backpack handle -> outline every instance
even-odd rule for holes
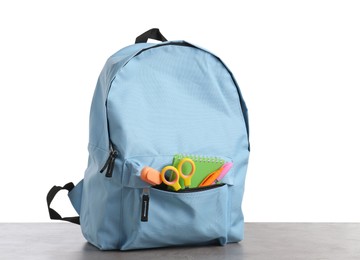
[[[140,43],[146,43],[150,37],[151,40],[152,39],[164,42],[168,40],[163,36],[158,28],[153,28],[149,30],[138,36],[135,41],[135,44]]]

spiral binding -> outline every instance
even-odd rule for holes
[[[189,158],[193,160],[195,162],[200,162],[217,163],[225,163],[225,160],[221,158],[218,157],[204,156],[189,154],[177,154],[176,156],[175,154],[175,159],[181,160],[181,159],[185,158]]]

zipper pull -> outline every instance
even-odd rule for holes
[[[115,158],[116,158],[118,153],[117,152],[116,150],[112,150],[105,164],[100,171],[100,173],[102,173],[107,169],[105,176],[108,177],[112,177],[113,170],[115,165]]]
[[[143,189],[142,198],[141,215],[141,221],[143,222],[147,222],[148,220],[149,201],[150,200],[149,193],[149,188],[145,188]]]

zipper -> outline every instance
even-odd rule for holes
[[[115,164],[115,159],[117,156],[117,151],[112,148],[111,149],[111,150],[108,158],[106,162],[100,171],[100,173],[102,173],[106,170],[105,176],[110,178],[111,177],[112,177],[113,172]]]
[[[141,212],[141,221],[143,222],[147,222],[148,220],[149,202],[150,198],[149,193],[149,188],[144,188],[143,191],[142,195]]]
[[[149,203],[150,201],[150,189],[148,188],[143,188],[143,191],[141,197],[141,222],[148,222]],[[225,185],[225,183],[220,183],[222,184],[216,184],[208,186],[202,187],[193,188],[176,191],[166,190],[167,192],[180,193],[190,193],[197,192],[214,189]],[[155,188],[160,190],[164,190],[165,189],[158,187],[154,186],[151,188]]]
[[[179,193],[188,193],[199,192],[207,190],[209,190],[220,187],[225,185],[225,183],[220,183],[211,185],[208,186],[192,188],[182,189],[177,191],[171,190],[165,190],[166,192]],[[153,186],[153,188],[161,190],[164,190],[163,187]]]

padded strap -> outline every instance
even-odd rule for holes
[[[50,190],[47,195],[47,204],[50,217],[50,219],[67,221],[76,224],[80,224],[80,220],[79,216],[73,217],[64,217],[64,218],[53,209],[50,206],[50,205],[57,193],[61,190],[68,190],[69,193],[74,187],[75,187],[73,183],[71,182],[69,183],[68,183],[62,187],[60,186],[53,186]]]
[[[164,42],[168,40],[163,36],[158,28],[154,28],[152,29],[151,29],[138,36],[136,39],[135,44],[138,43],[146,43],[149,38],[160,41]]]

